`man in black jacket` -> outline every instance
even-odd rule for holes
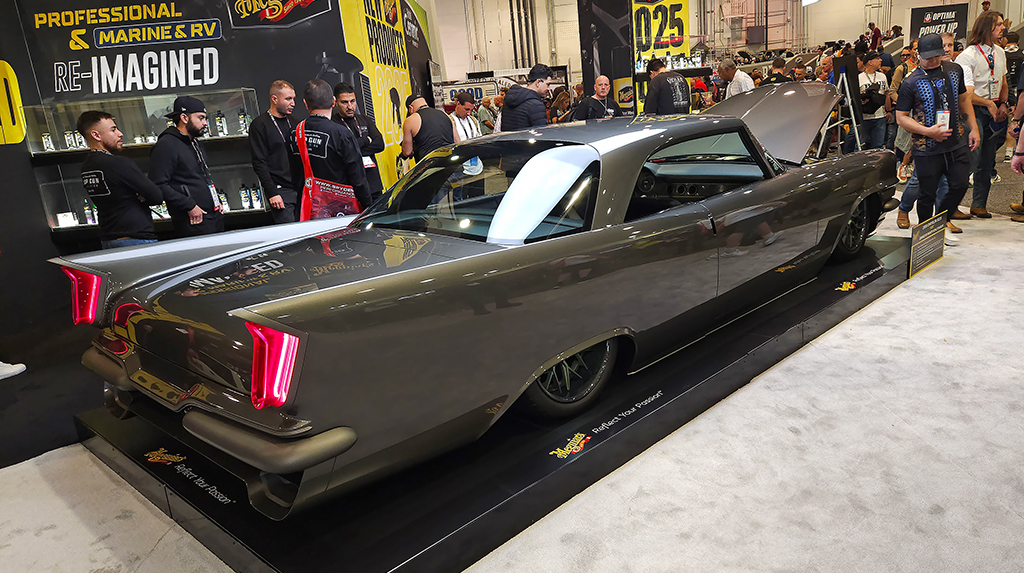
[[[347,127],[353,134],[359,146],[372,201],[376,200],[382,194],[384,189],[375,154],[383,151],[385,147],[384,139],[374,122],[362,114],[358,113],[354,86],[346,82],[342,82],[334,86],[334,95],[335,111],[331,120]]]
[[[687,114],[690,110],[690,94],[688,81],[681,74],[668,70],[661,59],[655,58],[648,63],[647,69],[651,79],[645,97],[643,113],[649,115]]]
[[[309,115],[304,127],[306,144],[313,177],[352,187],[354,194],[362,210],[369,206],[371,199],[359,146],[351,130],[330,120],[334,104],[333,92],[329,84],[319,79],[307,81],[303,96]]]
[[[268,200],[275,223],[287,223],[299,220],[299,191],[303,185],[301,171],[295,152],[294,132],[295,124],[291,118],[295,103],[295,91],[291,84],[281,79],[271,84],[270,93],[271,104],[267,114],[262,114],[252,121],[249,128],[249,140],[253,169]]]
[[[207,116],[204,104],[198,99],[187,96],[180,96],[175,99],[172,112],[165,116],[177,123],[161,133],[151,152],[149,177],[162,191],[177,235],[184,237],[204,235],[224,231],[224,224],[221,206],[205,154],[197,139],[207,128]]]
[[[163,195],[159,187],[149,180],[134,161],[117,155],[121,151],[123,143],[122,134],[111,115],[102,111],[86,111],[78,117],[77,128],[89,144],[90,151],[82,165],[82,182],[98,211],[102,248],[107,249],[156,242],[157,238],[148,205],[159,205],[163,200]]]
[[[501,128],[503,132],[514,131],[547,125],[546,107],[542,98],[547,95],[552,77],[552,69],[543,64],[536,64],[531,69],[527,77],[528,83],[525,87],[516,85],[511,87],[505,96],[502,111]]]

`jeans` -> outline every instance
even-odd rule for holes
[[[917,212],[920,223],[931,218],[935,212],[945,212],[945,218],[947,222],[966,193],[970,166],[969,148],[964,145],[954,150],[943,154],[922,156],[916,154],[914,158],[915,172],[919,180],[920,195],[917,201]],[[948,190],[936,208],[936,194],[940,180],[944,174],[947,179]]]
[[[918,178],[915,170],[906,185],[902,195],[899,210],[905,213],[909,213],[920,196],[920,187]],[[943,174],[939,180],[935,201],[941,203],[949,189],[948,184],[948,180]]]
[[[109,240],[101,240],[101,249],[109,249],[147,244],[158,242],[156,239],[149,240],[145,239],[125,238]]]
[[[1006,133],[1005,129],[993,135],[988,127],[994,120],[985,107],[974,107],[979,132],[981,137],[981,144],[970,155],[970,164],[974,177],[972,204],[972,208],[985,208],[991,186],[991,180],[995,173],[995,164],[997,151],[1005,145]]]
[[[894,119],[892,122],[886,122],[885,139],[885,148],[891,150],[895,150],[895,141],[897,133],[897,126]],[[895,112],[893,112],[892,117],[895,117]]]
[[[862,150],[867,149],[880,149],[885,145],[886,135],[886,121],[884,117],[876,119],[865,119],[860,126],[859,131]],[[843,153],[850,153],[856,150],[856,139],[852,130],[847,135],[843,145]]]

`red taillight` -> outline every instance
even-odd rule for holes
[[[101,277],[80,270],[62,267],[62,269],[72,282],[72,308],[74,324],[93,323],[96,318],[100,295]]]
[[[113,324],[120,327],[126,327],[129,319],[133,315],[145,311],[145,309],[140,305],[136,303],[125,303],[119,306],[118,306],[114,313]]]
[[[253,358],[251,392],[252,403],[258,409],[268,406],[281,406],[286,402],[298,353],[299,340],[296,336],[281,332],[269,327],[246,321],[246,326],[253,338]]]

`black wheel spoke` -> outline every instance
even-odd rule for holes
[[[598,374],[601,370],[600,366],[608,357],[608,344],[600,344],[583,351],[576,353],[556,364],[541,375],[537,382],[544,392],[556,401],[567,403],[578,401],[587,395],[596,383]]]

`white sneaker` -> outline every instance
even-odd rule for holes
[[[774,232],[765,237],[764,238],[763,246],[769,246],[779,238],[784,231],[780,231],[778,232]]]
[[[992,178],[991,181],[993,183],[999,183],[1001,180],[1001,178],[997,172]]]
[[[736,248],[727,248],[723,250],[721,256],[724,257],[733,257],[746,255],[747,251]]]
[[[0,362],[0,379],[3,379],[14,376],[23,372],[27,369],[24,364],[9,364]]]
[[[1012,160],[1013,152],[1013,148],[1009,146],[1008,145],[1005,149],[1005,161],[1010,161]]]
[[[974,182],[973,181],[973,171],[969,176],[969,187],[972,187]]]
[[[947,232],[945,235],[944,242],[945,246],[950,246],[950,247],[959,245],[960,239],[954,235]]]

